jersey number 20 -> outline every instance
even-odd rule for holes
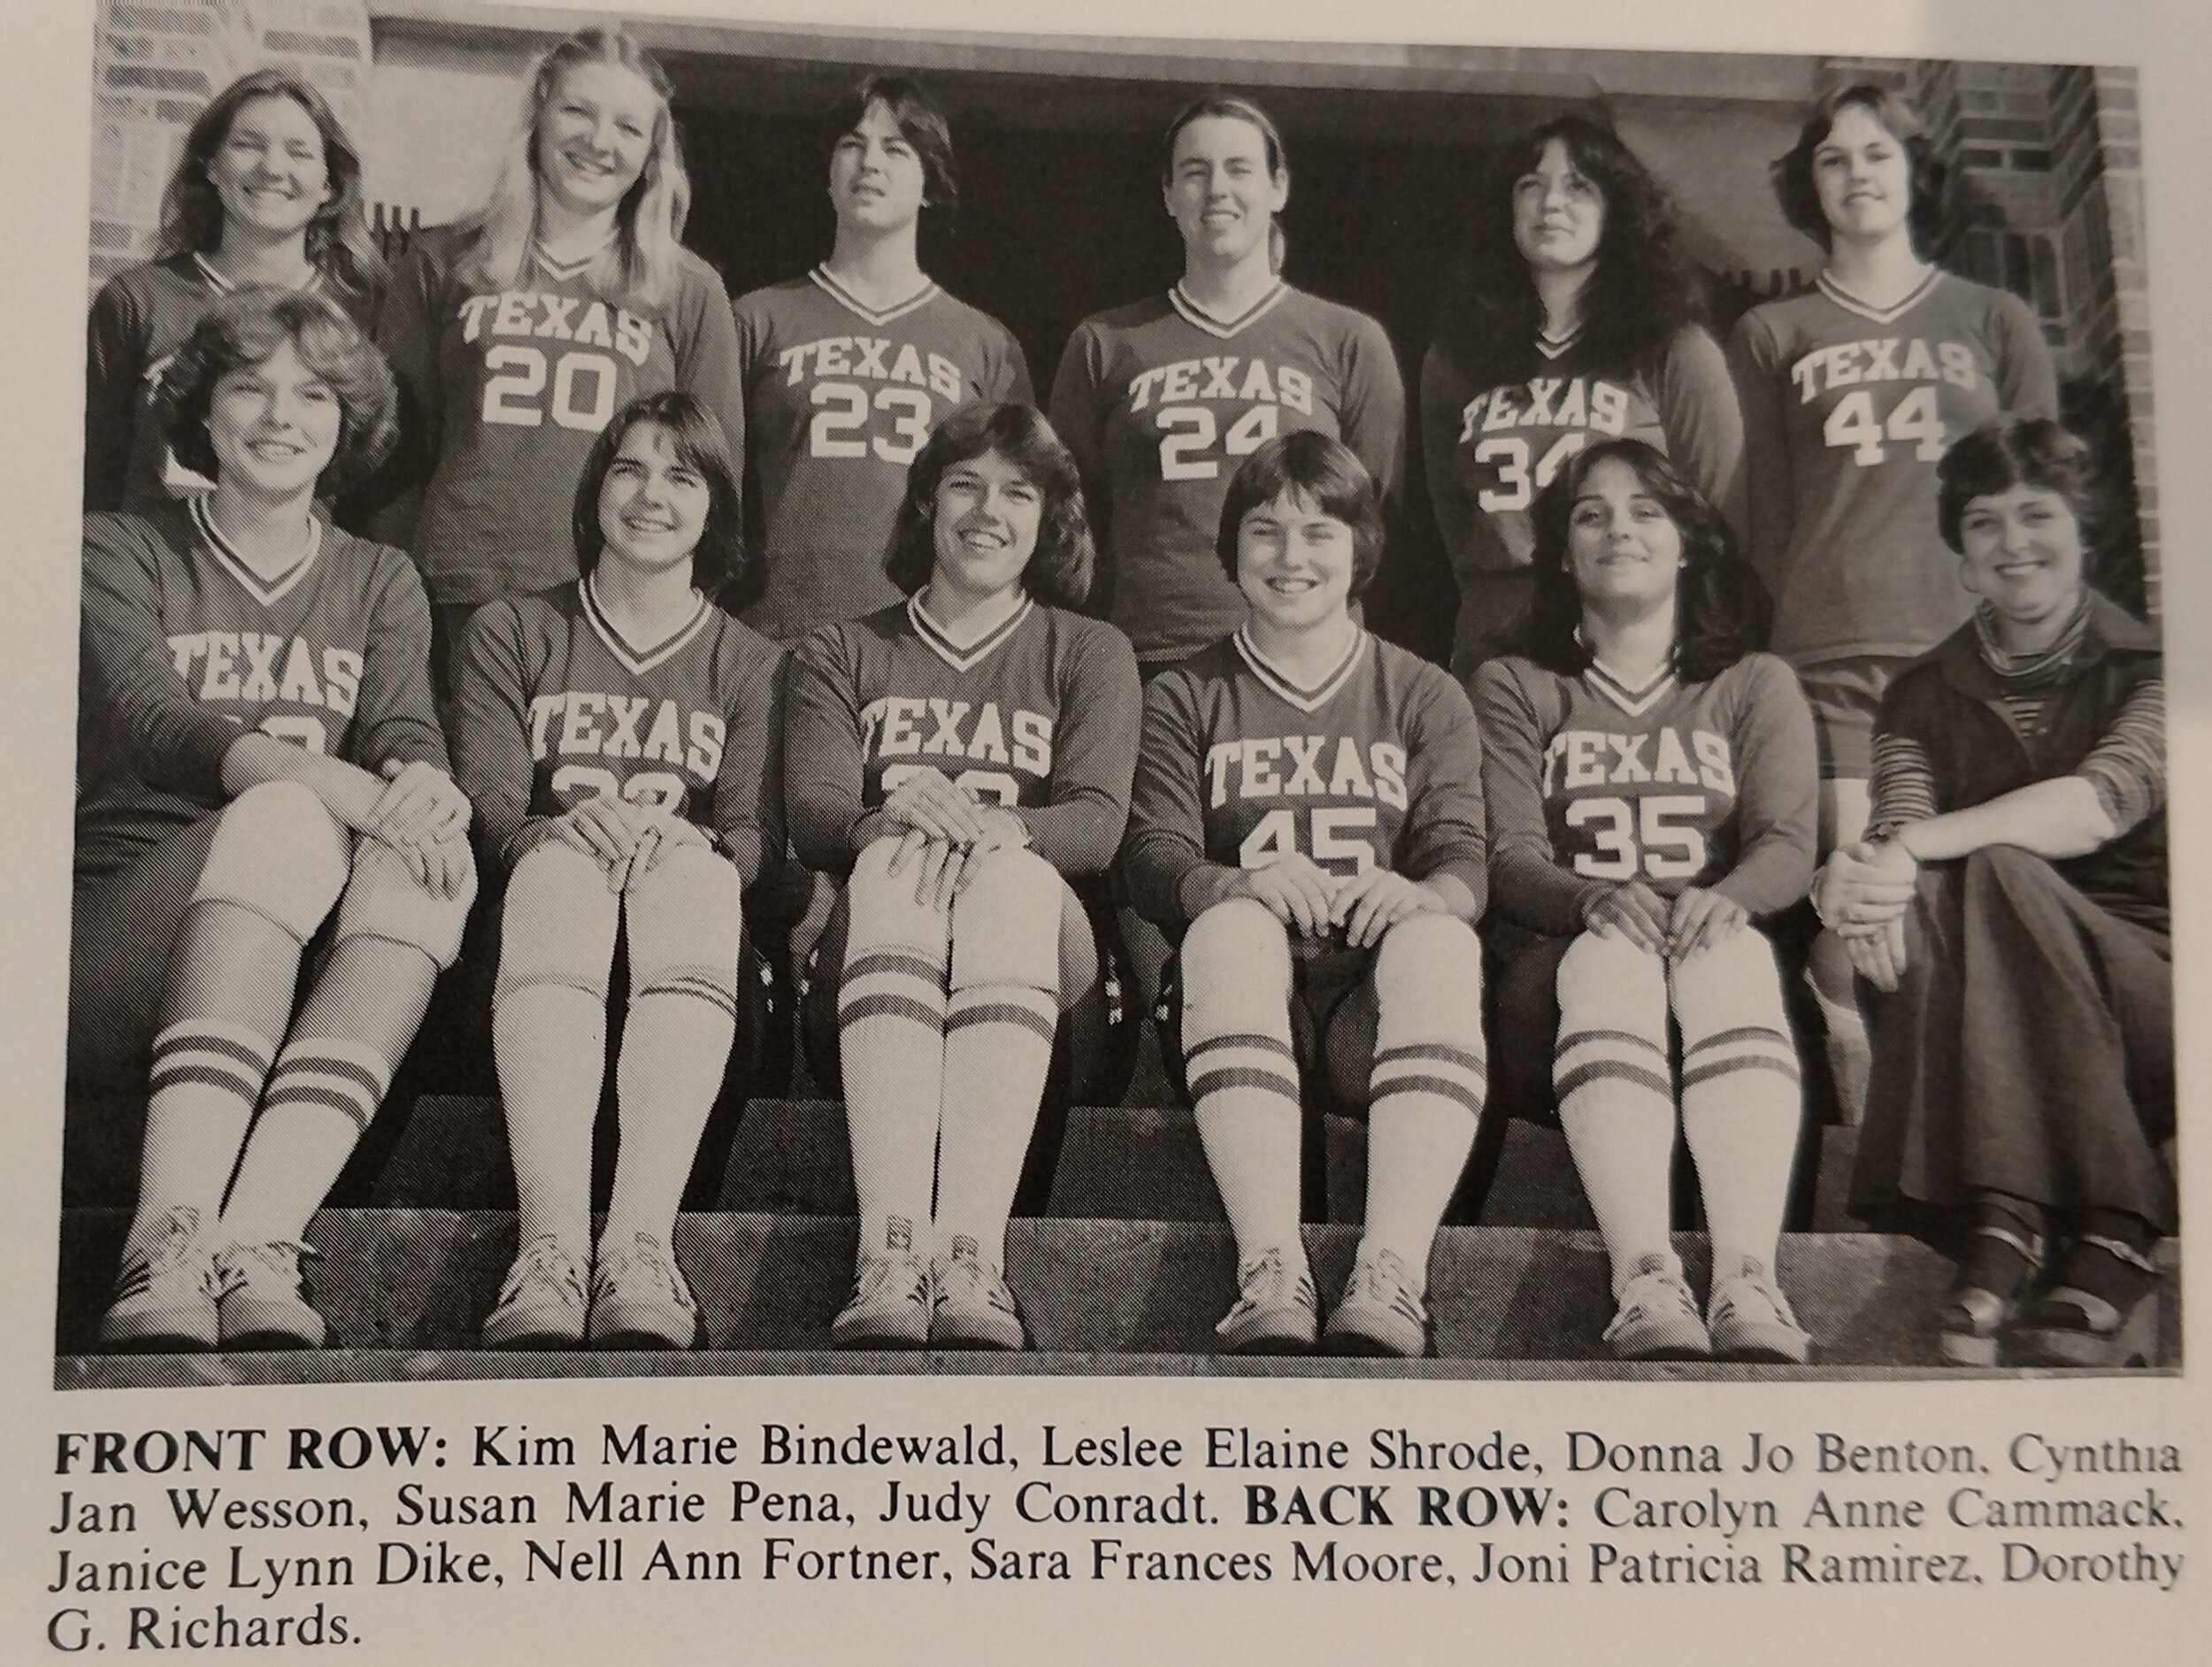
[[[541,426],[548,415],[559,426],[595,434],[604,429],[614,412],[618,391],[618,365],[611,357],[584,350],[562,353],[549,373],[547,353],[534,346],[502,342],[485,354],[485,367],[493,373],[484,386],[482,420],[488,424],[534,427]]]

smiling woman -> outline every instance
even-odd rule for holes
[[[669,106],[672,86],[658,63],[621,32],[589,27],[555,45],[535,65],[514,139],[485,208],[458,226],[421,238],[395,275],[377,329],[405,399],[405,452],[380,484],[394,531],[424,572],[439,633],[433,664],[441,680],[468,613],[496,597],[540,590],[576,576],[576,558],[560,509],[595,440],[615,412],[640,396],[673,388],[689,391],[717,418],[734,456],[743,449],[743,408],[733,327],[718,278],[680,242],[691,196]]]
[[[195,120],[164,198],[161,253],[153,262],[121,272],[102,288],[90,314],[84,492],[87,511],[146,511],[210,484],[166,451],[157,410],[162,371],[210,305],[243,284],[273,284],[325,292],[363,322],[373,310],[385,273],[363,222],[359,157],[321,93],[291,72],[270,69],[245,75],[218,96]]]
[[[1101,1070],[1106,956],[1075,887],[1102,876],[1124,829],[1135,745],[1139,686],[1127,642],[1117,631],[1073,611],[1088,592],[1092,550],[1074,461],[1033,406],[1008,403],[969,407],[941,425],[910,467],[885,566],[908,603],[814,633],[793,655],[785,739],[792,845],[803,863],[845,883],[810,964],[802,1017],[818,1077],[843,1084],[861,1223],[856,1287],[831,1332],[841,1348],[1023,1348],[1026,1331],[1002,1272],[1007,1221],[1033,1141],[1056,1152],[1057,1127],[1040,1120],[1056,1044],[1064,1035],[1074,1095]]]

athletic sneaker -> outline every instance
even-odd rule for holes
[[[214,1259],[199,1238],[200,1212],[185,1205],[166,1211],[152,1246],[126,1258],[98,1332],[102,1347],[122,1352],[159,1353],[204,1350],[214,1348],[219,1337]]]
[[[831,1324],[832,1341],[835,1347],[857,1349],[921,1348],[930,1338],[931,1299],[929,1270],[920,1257],[909,1253],[874,1255],[861,1260],[850,1299]]]
[[[1708,1314],[1711,1351],[1717,1357],[1732,1361],[1801,1364],[1809,1361],[1813,1340],[1798,1325],[1787,1301],[1759,1260],[1745,1257],[1736,1276],[1715,1279]]]
[[[1314,1347],[1318,1331],[1318,1303],[1314,1284],[1302,1256],[1294,1268],[1283,1248],[1271,1247],[1239,1264],[1240,1298],[1216,1327],[1225,1351],[1233,1354],[1285,1354],[1307,1352]]]
[[[1387,1249],[1361,1248],[1344,1295],[1327,1323],[1326,1338],[1334,1353],[1420,1358],[1429,1353],[1429,1316],[1399,1256]]]
[[[701,1325],[695,1299],[678,1267],[658,1237],[637,1232],[627,1244],[600,1243],[595,1262],[585,1341],[595,1348],[646,1349],[690,1349],[699,1342]]]
[[[503,1280],[496,1306],[484,1322],[481,1339],[486,1348],[514,1349],[562,1349],[580,1347],[585,1335],[588,1295],[583,1274],[575,1259],[553,1234],[541,1234],[525,1246]]]
[[[932,1270],[933,1299],[927,1336],[931,1347],[1015,1351],[1025,1347],[1025,1333],[1015,1301],[998,1267],[981,1259],[976,1240],[956,1234],[949,1256],[936,1262]]]
[[[220,1345],[224,1349],[260,1350],[324,1348],[328,1338],[326,1322],[310,1302],[300,1264],[317,1254],[309,1247],[296,1241],[273,1241],[263,1244],[229,1246],[216,1256]]]
[[[1701,1359],[1712,1353],[1711,1341],[1691,1292],[1669,1258],[1654,1253],[1640,1259],[1634,1272],[1621,1291],[1615,1317],[1602,1335],[1617,1358],[1624,1360]]]

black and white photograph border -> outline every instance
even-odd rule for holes
[[[2016,299],[2055,373],[2055,415],[2083,441],[2105,495],[2092,578],[2120,606],[2164,628],[2140,124],[2135,67],[1971,58],[1088,35],[745,22],[633,12],[622,25],[665,66],[694,190],[686,240],[733,297],[806,271],[829,246],[819,122],[864,75],[911,73],[943,106],[959,151],[962,213],[954,233],[920,244],[930,276],[1009,328],[1044,394],[1079,320],[1173,283],[1182,255],[1156,191],[1160,135],[1190,99],[1216,88],[1256,99],[1279,125],[1294,184],[1280,216],[1288,282],[1379,319],[1404,376],[1407,451],[1364,618],[1377,638],[1445,664],[1460,598],[1420,440],[1417,380],[1466,242],[1467,215],[1500,152],[1541,121],[1581,114],[1617,134],[1673,198],[1715,343],[1756,306],[1815,289],[1824,250],[1783,219],[1770,173],[1824,95],[1866,84],[1916,109],[1945,177],[1933,265]],[[1814,995],[1785,979],[1804,1100],[1775,1273],[1816,1348],[1810,1364],[1616,1360],[1601,1334],[1616,1302],[1605,1249],[1555,1109],[1502,1104],[1498,1055],[1552,1039],[1491,1026],[1492,1091],[1426,1276],[1432,1359],[1225,1355],[1214,1325],[1238,1287],[1238,1251],[1194,1122],[1142,1008],[1159,969],[1118,946],[1103,973],[1130,1086],[1117,1103],[1071,1104],[1056,1073],[1006,1241],[1005,1271],[1030,1341],[1024,1351],[833,1350],[829,1327],[852,1282],[856,1210],[845,1116],[797,1042],[797,980],[756,956],[741,966],[740,1064],[708,1122],[670,1246],[699,1302],[701,1348],[491,1352],[477,1340],[516,1248],[514,1181],[485,1023],[472,1029],[458,975],[442,982],[419,1039],[308,1232],[313,1298],[332,1332],[329,1348],[116,1355],[96,1346],[130,1225],[144,1106],[73,1091],[66,1099],[54,1384],[62,1389],[528,1377],[1017,1372],[1502,1378],[1947,1379],[2056,1367],[1947,1361],[1938,1317],[1955,1290],[1954,1247],[1852,1214],[1858,1112],[1832,1084]],[[484,201],[530,63],[590,14],[457,0],[97,0],[87,296],[160,250],[162,194],[194,117],[238,74],[279,64],[317,87],[358,143],[366,221],[388,263]],[[1369,1125],[1313,1095],[1301,1113],[1302,1235],[1324,1303],[1345,1288],[1362,1241]],[[2147,1246],[2155,1286],[2139,1373],[2181,1370],[2178,1238]],[[1675,1242],[1694,1291],[1709,1282],[1694,1165],[1678,1151],[1671,1182]],[[1801,966],[1816,923],[1806,910],[1776,924],[1784,966]],[[594,1208],[603,1210],[615,1128],[610,1068]]]

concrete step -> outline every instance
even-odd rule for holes
[[[1225,1227],[1192,1221],[1017,1220],[1010,1235],[1008,1271],[1037,1348],[1045,1354],[1202,1356],[1212,1353],[1214,1322],[1233,1297],[1233,1248]],[[358,1351],[469,1351],[514,1248],[513,1217],[496,1211],[331,1210],[319,1217],[309,1236],[325,1255],[312,1268],[319,1302],[340,1344]],[[1610,1314],[1605,1258],[1594,1233],[1486,1227],[1446,1229],[1439,1240],[1429,1291],[1439,1355],[1447,1360],[1597,1363],[1608,1357],[1599,1333]],[[856,1231],[849,1219],[737,1213],[688,1214],[679,1222],[675,1248],[696,1292],[712,1349],[820,1351],[849,1283]],[[1790,1235],[1782,1252],[1783,1279],[1826,1365],[1916,1369],[1939,1364],[1928,1324],[1949,1278],[1949,1264],[1911,1240],[1862,1234]],[[65,1357],[88,1350],[128,1220],[121,1210],[65,1211],[58,1349]],[[1326,1302],[1343,1287],[1357,1239],[1355,1227],[1309,1228],[1307,1247]],[[2178,1362],[2177,1280],[2165,1287],[2163,1364]],[[1703,1241],[1685,1236],[1679,1244],[1694,1286],[1705,1285]]]

